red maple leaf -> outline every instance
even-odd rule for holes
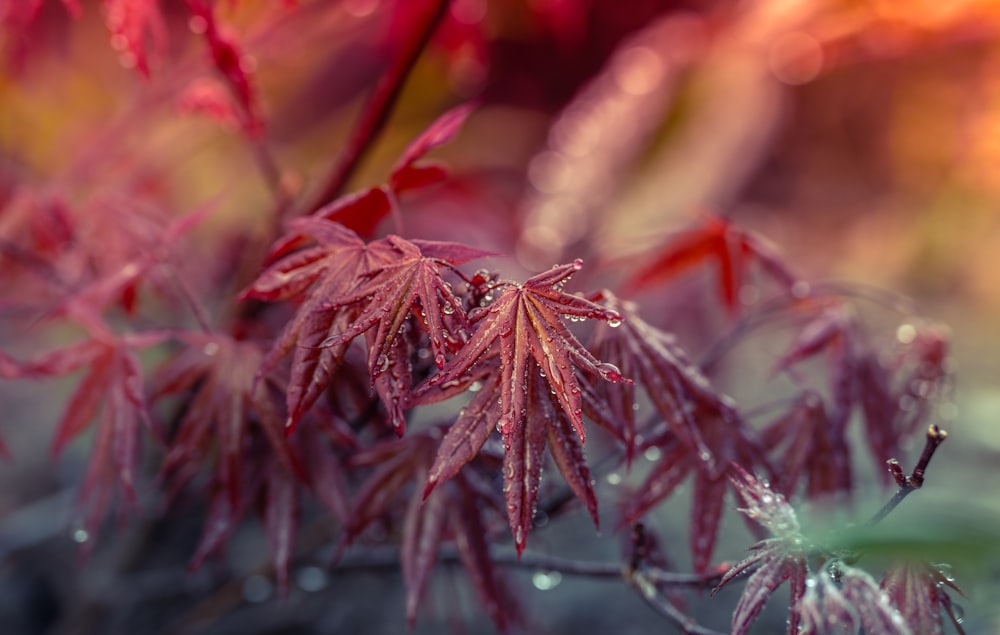
[[[270,351],[262,362],[258,374],[269,373],[285,355],[294,350],[286,397],[288,413],[287,425],[292,428],[315,401],[326,386],[334,370],[342,360],[348,344],[321,346],[326,339],[351,331],[353,320],[362,307],[351,305],[345,310],[324,310],[330,299],[347,295],[364,277],[380,266],[391,262],[394,254],[384,241],[367,245],[352,231],[339,224],[320,218],[306,217],[292,222],[291,229],[313,237],[318,245],[286,255],[270,266],[246,289],[240,294],[240,298],[273,301],[296,299],[302,301],[294,317],[284,328]]]
[[[120,489],[128,503],[135,505],[135,484],[140,455],[140,433],[143,426],[160,437],[149,415],[143,390],[143,373],[135,351],[162,342],[166,334],[154,332],[119,337],[97,324],[92,324],[92,337],[77,344],[50,352],[28,362],[17,362],[6,357],[4,375],[13,378],[32,378],[61,376],[83,368],[88,368],[70,398],[53,438],[52,453],[58,456],[68,443],[81,434],[96,420],[97,429],[89,463],[80,492],[80,513],[83,528],[89,536],[96,536],[116,489]]]
[[[253,342],[240,342],[220,334],[185,333],[178,336],[188,346],[160,367],[152,393],[154,398],[191,392],[189,404],[177,425],[177,432],[169,442],[170,448],[164,460],[164,473],[179,476],[176,487],[183,485],[208,457],[218,455],[215,478],[228,494],[232,506],[237,507],[242,497],[240,489],[244,474],[241,464],[250,427],[264,433],[276,455],[289,471],[303,475],[303,468],[290,452],[284,431],[284,417],[271,395],[272,383],[264,381],[256,382],[255,376],[263,357],[261,349]]]
[[[429,468],[439,442],[441,429],[435,428],[395,440],[381,442],[352,456],[351,463],[356,467],[374,467],[355,497],[337,552],[356,540],[364,529],[398,509],[396,502],[400,496],[410,496],[403,515],[400,561],[406,593],[407,617],[412,627],[423,594],[443,543],[454,541],[461,562],[487,612],[501,631],[506,629],[509,623],[516,620],[517,611],[512,597],[495,568],[489,554],[488,527],[483,513],[496,508],[493,492],[480,486],[482,479],[465,476],[476,466],[470,465],[453,476],[448,483],[424,497]]]
[[[645,323],[636,313],[633,303],[621,301],[605,290],[600,296],[603,304],[624,316],[619,326],[612,322],[595,330],[597,346],[610,362],[617,364],[645,390],[665,428],[647,439],[641,449],[658,448],[662,455],[624,511],[622,524],[634,523],[653,507],[672,495],[680,483],[693,473],[695,491],[691,521],[691,544],[696,570],[703,571],[708,567],[722,514],[727,488],[726,469],[732,461],[745,466],[768,465],[765,457],[730,398],[715,391],[700,370],[690,361],[673,336]],[[623,402],[617,409],[632,408]],[[613,392],[616,386],[608,386],[607,392]]]
[[[582,297],[568,294],[561,290],[567,279],[583,266],[579,260],[532,277],[523,284],[508,283],[494,302],[475,316],[475,330],[465,345],[447,365],[416,392],[418,401],[430,402],[449,397],[459,388],[469,384],[486,361],[496,358],[499,366],[499,381],[495,388],[498,405],[486,418],[459,420],[463,428],[471,422],[478,431],[472,433],[478,442],[487,429],[498,428],[504,439],[505,451],[504,475],[508,517],[518,553],[525,548],[537,493],[537,476],[547,436],[553,427],[567,425],[583,442],[582,393],[577,368],[613,382],[625,381],[617,367],[597,360],[572,334],[563,321],[564,317],[621,321],[619,314]],[[436,468],[443,475],[471,458],[464,452],[449,451],[441,460],[453,464]],[[582,461],[581,453],[560,466],[572,487],[584,467],[572,463]],[[551,442],[555,452],[574,452],[561,446],[566,442],[565,429]],[[587,487],[578,492],[593,512],[594,507],[587,492]],[[542,418],[528,417],[537,407],[550,414]]]
[[[714,261],[718,268],[719,290],[723,303],[732,314],[738,309],[738,294],[746,278],[750,262],[756,261],[770,278],[787,290],[793,286],[797,279],[781,261],[773,248],[757,235],[737,227],[724,217],[709,214],[700,225],[675,237],[662,247],[655,259],[626,282],[623,287],[623,294],[628,295],[654,284],[663,283],[705,263]]]
[[[289,414],[288,425],[293,426],[326,386],[333,368],[341,361],[348,346],[359,334],[366,333],[369,370],[373,384],[389,409],[391,420],[399,435],[404,431],[404,412],[411,388],[410,357],[412,339],[404,335],[411,326],[418,325],[427,334],[436,364],[443,368],[447,353],[461,346],[467,321],[462,303],[442,275],[442,271],[489,253],[456,244],[430,241],[409,241],[393,235],[365,245],[355,233],[339,224],[312,217],[295,221],[295,228],[310,232],[321,244],[287,256],[272,265],[241,296],[272,300],[306,296],[295,317],[285,329],[261,367],[268,370],[295,345],[287,396]]]

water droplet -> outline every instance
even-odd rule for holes
[[[524,533],[522,527],[517,527],[514,535],[515,543],[518,545],[524,544]]]
[[[583,265],[583,260],[579,258],[578,258],[573,261],[572,266],[574,270],[578,270],[582,269]]]
[[[474,393],[480,391],[482,388],[482,382],[476,380],[471,383],[468,387],[468,391]]]
[[[87,530],[82,528],[78,528],[73,531],[72,536],[73,540],[78,543],[82,543],[86,542],[89,538],[89,534]]]
[[[607,481],[610,485],[619,485],[622,481],[622,477],[619,473],[615,472],[611,472],[605,477]]]
[[[605,362],[597,364],[597,369],[598,371],[604,379],[613,382],[619,382],[623,380],[621,373],[616,365]]]
[[[270,597],[273,590],[273,586],[270,580],[261,575],[252,575],[244,580],[242,587],[242,593],[245,600],[250,603],[260,603],[265,601]]]
[[[295,579],[298,586],[303,590],[309,592],[316,592],[321,590],[327,586],[328,582],[327,574],[321,568],[314,566],[307,566],[299,569],[296,573]]]
[[[450,303],[445,303],[442,307],[442,313],[449,315],[454,314],[455,310],[454,306]]]
[[[381,373],[387,370],[389,366],[389,359],[386,354],[380,354],[376,362],[376,367],[375,369],[376,373]]]
[[[811,588],[815,588],[817,584],[817,580],[813,577],[811,576],[806,579],[805,583],[806,587]]]
[[[617,317],[612,317],[607,320],[607,325],[611,328],[618,328],[622,324],[622,320]]]
[[[644,458],[648,461],[653,462],[657,461],[662,457],[662,452],[660,448],[654,446],[646,449],[643,454]]]
[[[952,565],[945,563],[942,563],[934,565],[938,572],[943,577],[945,581],[950,582],[955,582],[954,573]]]
[[[562,576],[560,572],[556,571],[538,571],[533,574],[532,579],[532,583],[535,588],[542,591],[551,590],[560,584],[562,580]]]
[[[960,624],[964,623],[965,619],[965,612],[964,608],[960,605],[953,602],[951,605],[951,613],[954,618],[955,623]]]
[[[446,362],[446,358],[444,354],[439,353],[434,356],[434,360],[435,364],[438,368],[443,368]]]

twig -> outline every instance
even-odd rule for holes
[[[686,633],[690,635],[725,635],[725,634],[700,625],[670,602],[659,592],[656,584],[647,576],[645,571],[631,571],[625,578],[627,582],[652,609]]]
[[[920,457],[911,475],[906,477],[897,459],[891,459],[887,461],[889,470],[899,487],[894,495],[869,521],[869,525],[875,525],[883,519],[890,513],[912,492],[922,487],[926,469],[936,450],[947,437],[947,432],[941,429],[936,425],[932,425],[928,428],[924,447]]]
[[[339,196],[373,142],[383,129],[409,75],[448,8],[449,0],[426,0],[423,12],[418,12],[396,55],[377,83],[363,109],[354,131],[323,186],[307,208],[308,212],[316,211]]]

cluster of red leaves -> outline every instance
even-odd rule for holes
[[[173,495],[196,488],[207,502],[207,518],[191,566],[220,550],[251,509],[262,518],[281,588],[286,588],[304,494],[317,497],[341,525],[340,549],[364,540],[366,530],[379,524],[399,539],[407,615],[412,624],[444,543],[453,544],[483,606],[500,629],[514,621],[517,612],[511,593],[490,557],[490,544],[503,540],[493,520],[504,517],[520,557],[534,524],[544,465],[550,460],[597,525],[598,502],[584,449],[587,419],[609,432],[630,467],[637,451],[658,450],[659,456],[634,495],[624,501],[621,524],[634,524],[691,480],[690,549],[696,572],[709,570],[729,489],[743,499],[747,516],[771,532],[718,586],[750,574],[733,618],[732,632],[746,633],[770,596],[787,580],[791,587],[789,632],[827,632],[834,622],[873,632],[905,634],[912,623],[940,631],[941,612],[952,614],[940,570],[905,565],[888,571],[880,589],[870,576],[828,556],[817,570],[784,495],[792,496],[803,479],[808,497],[851,491],[853,483],[847,428],[854,412],[862,415],[869,447],[878,462],[898,453],[900,439],[922,426],[948,383],[946,335],[937,327],[910,326],[894,352],[880,354],[867,342],[860,322],[841,299],[800,296],[796,278],[763,239],[721,217],[710,216],[670,241],[623,286],[625,294],[643,291],[705,265],[717,268],[720,303],[734,316],[754,265],[806,320],[801,332],[774,368],[791,376],[811,358],[826,358],[829,386],[802,392],[784,415],[755,432],[735,402],[716,388],[671,335],[639,317],[637,306],[605,291],[587,296],[563,291],[582,261],[555,266],[518,284],[485,269],[469,276],[460,267],[493,254],[462,244],[378,234],[390,214],[400,220],[400,197],[447,180],[445,169],[424,157],[458,133],[471,108],[461,105],[440,118],[407,147],[384,183],[341,197],[290,223],[267,255],[262,272],[235,299],[290,307],[290,318],[279,326],[259,320],[267,341],[252,341],[203,326],[204,330],[115,334],[104,320],[119,307],[133,314],[140,281],[171,287],[176,246],[201,213],[168,224],[110,205],[94,206],[102,212],[73,216],[57,201],[33,201],[19,218],[0,227],[0,259],[17,267],[3,276],[42,274],[57,311],[85,325],[89,338],[24,363],[0,353],[0,377],[17,379],[58,376],[86,368],[54,436],[54,453],[98,421],[89,470],[81,487],[86,530],[96,534],[117,488],[134,504],[143,423],[163,449],[158,471]],[[238,107],[229,113],[211,84],[198,83],[189,108],[208,108],[257,137],[265,122],[246,55],[207,0],[186,0],[192,29],[204,37],[213,67]],[[113,42],[142,74],[149,75],[164,43],[163,20],[157,0],[106,0],[105,7]],[[469,402],[451,420],[430,427],[412,416],[414,409],[465,397]],[[146,387],[137,351],[168,339],[177,345]],[[5,13],[5,27],[35,19],[42,0]],[[641,388],[651,408],[652,426],[637,425]],[[586,346],[567,322],[596,321]],[[174,410],[161,427],[146,408],[149,401]],[[758,469],[774,479],[776,492],[748,474]],[[558,2],[542,13],[574,13]],[[503,454],[483,449],[493,437]]]
[[[810,359],[826,356],[828,385],[825,389],[806,390],[792,404],[787,412],[768,425],[761,437],[768,447],[784,446],[776,484],[781,491],[791,493],[804,475],[808,497],[851,493],[853,482],[848,427],[855,412],[860,413],[869,450],[877,467],[900,453],[900,441],[927,425],[935,400],[945,394],[950,383],[947,336],[940,326],[904,324],[900,329],[902,340],[889,354],[881,353],[868,342],[856,314],[840,299],[816,298],[801,303],[809,318],[787,352],[777,361],[776,370],[793,374],[796,366]]]

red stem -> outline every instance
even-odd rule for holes
[[[382,74],[364,108],[343,153],[339,157],[324,185],[307,208],[309,213],[314,212],[338,197],[379,134],[385,126],[409,75],[448,8],[449,0],[426,0],[422,4],[422,11],[418,14],[386,71]]]

